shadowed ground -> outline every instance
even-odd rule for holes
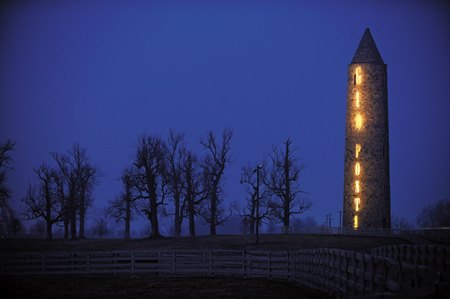
[[[249,279],[242,279],[232,278],[228,279],[216,278],[170,278],[157,280],[142,277],[134,278],[126,277],[104,278],[68,278],[54,277],[50,278],[34,277],[1,280],[2,298],[82,298],[98,298],[102,299],[123,298],[206,298],[332,298],[317,291],[302,287],[294,283],[290,282],[275,280]]]

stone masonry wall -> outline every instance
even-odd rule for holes
[[[388,113],[387,90],[387,68],[385,64],[355,63],[348,66],[348,83],[345,152],[343,227],[354,227],[354,216],[358,214],[358,228],[391,228],[390,209],[390,190],[389,157]],[[359,113],[362,117],[362,125],[360,129],[356,128],[355,116]],[[355,80],[356,68],[360,66],[361,83],[357,84]],[[356,211],[355,196],[360,198],[359,211]],[[360,174],[356,175],[355,166],[358,161],[360,166]],[[356,158],[356,144],[361,145],[361,150]],[[356,104],[356,94],[359,90],[359,108]],[[355,180],[359,180],[359,194],[356,189]]]

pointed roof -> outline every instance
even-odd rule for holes
[[[364,33],[357,49],[350,64],[360,63],[364,63],[385,64],[380,54],[372,36],[369,29],[367,28]]]

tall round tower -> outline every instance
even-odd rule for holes
[[[369,29],[366,29],[354,56],[348,68],[347,85],[346,139],[345,146],[343,226],[356,229],[363,228],[391,228],[390,203],[389,147],[388,122],[387,76],[387,67],[380,55]]]

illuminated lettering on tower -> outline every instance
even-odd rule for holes
[[[353,225],[354,229],[358,229],[359,224],[358,219],[358,213],[361,207],[361,194],[362,190],[360,182],[361,170],[361,163],[359,160],[361,153],[362,148],[360,143],[355,143],[355,156],[356,160],[354,172],[355,176],[354,187],[354,212]],[[356,114],[354,120],[354,127],[358,133],[362,134],[363,124],[363,117],[361,109],[362,104],[362,97],[361,93],[360,88],[363,78],[363,74],[361,66],[356,66],[354,75],[355,95],[354,101],[355,105],[354,107]]]

